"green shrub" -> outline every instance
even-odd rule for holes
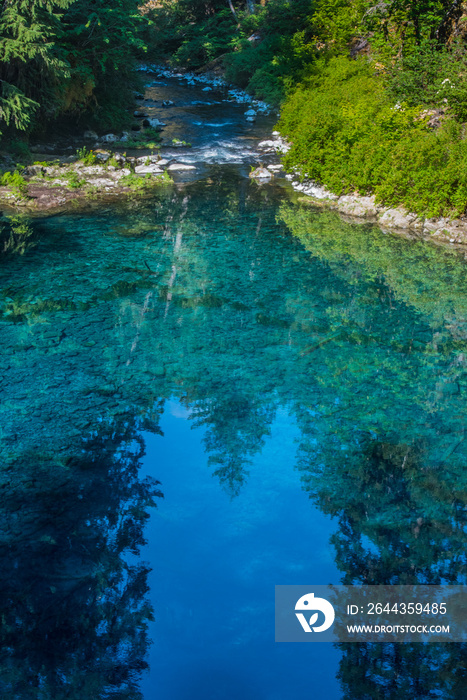
[[[80,179],[78,173],[73,170],[65,174],[68,182],[68,186],[72,189],[78,189],[86,185],[86,179]]]
[[[28,185],[25,179],[18,170],[5,172],[0,178],[0,185],[9,187],[14,193],[23,198],[27,197],[28,193]]]
[[[364,59],[352,61],[342,57],[318,62],[307,84],[300,87],[289,97],[284,107],[279,125],[280,131],[292,141],[292,147],[284,161],[288,169],[298,168],[302,176],[317,180],[338,194],[355,191],[364,194],[374,193],[378,201],[392,206],[401,204],[410,210],[427,216],[460,215],[465,211],[467,200],[467,143],[463,138],[463,129],[452,119],[447,119],[441,129],[434,131],[429,128],[420,106],[411,106],[405,103],[395,104],[384,88],[384,80],[374,74],[370,63]]]
[[[76,151],[76,155],[79,161],[83,162],[84,166],[90,166],[95,164],[99,162],[99,160],[92,150],[88,151],[84,146]]]

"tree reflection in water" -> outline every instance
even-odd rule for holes
[[[345,225],[335,214],[277,205],[277,191],[213,174],[212,182],[169,191],[155,198],[99,214],[57,218],[37,225],[36,247],[1,270],[4,391],[8,397],[1,418],[6,447],[2,509],[2,685],[8,698],[138,697],[137,678],[144,665],[147,636],[146,567],[128,564],[127,552],[138,552],[148,508],[160,494],[155,484],[137,479],[142,448],[140,430],[157,426],[164,400],[174,396],[190,410],[192,425],[205,428],[205,445],[214,474],[233,496],[239,493],[280,407],[294,415],[301,434],[298,465],[302,486],[321,510],[337,519],[338,527],[333,542],[344,583],[465,583],[466,449],[463,421],[467,380],[467,295],[464,260],[419,242],[396,239],[371,228]],[[460,698],[466,684],[462,645],[351,645],[344,647],[340,673],[345,698]],[[72,435],[71,426],[86,439],[71,446],[61,436]]]
[[[140,673],[146,668],[147,622],[152,619],[152,611],[147,599],[147,565],[130,563],[128,553],[137,554],[144,541],[143,528],[150,508],[161,495],[155,480],[138,478],[138,468],[144,452],[142,443],[134,424],[119,422],[104,426],[64,460],[57,456],[21,455],[9,468],[14,477],[3,490],[0,551],[1,573],[0,605],[2,610],[0,687],[2,697],[14,699],[38,698],[49,700],[115,697],[136,700],[141,697],[138,687]]]

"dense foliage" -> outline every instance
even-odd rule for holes
[[[304,75],[304,69],[313,59],[315,52],[311,22],[313,11],[313,0],[270,0],[257,5],[250,3],[229,3],[230,9],[225,0],[180,0],[176,3],[166,2],[149,12],[154,20],[148,39],[155,56],[194,69],[219,67],[224,69],[228,80],[273,103],[280,103],[287,91]]]
[[[336,193],[356,192],[376,195],[377,201],[390,205],[401,205],[424,216],[463,215],[467,204],[467,147],[464,122],[467,118],[467,78],[464,34],[466,27],[465,3],[431,0],[415,3],[402,0],[376,4],[365,2],[350,3],[343,0],[321,0],[318,4],[313,24],[319,31],[321,45],[320,56],[309,69],[307,78],[289,94],[283,109],[280,128],[292,141],[293,146],[286,160],[288,167],[323,183]]]
[[[404,204],[407,208],[435,217],[445,212],[458,215],[463,213],[467,199],[467,143],[464,137],[464,128],[454,119],[447,119],[436,131],[430,127],[430,111],[404,103],[395,103],[384,87],[383,81],[374,77],[372,66],[365,60],[351,61],[344,57],[317,64],[314,77],[290,96],[283,109],[280,128],[293,139],[293,147],[286,157],[286,164],[300,169],[302,175],[321,182],[338,194],[356,190],[363,194],[374,192],[379,200],[391,205]]]
[[[92,114],[104,128],[122,119],[122,106],[128,104],[130,92],[135,85],[135,58],[144,52],[145,46],[141,37],[142,24],[149,23],[140,14],[137,0],[34,0],[11,0],[3,4],[0,14],[0,132],[7,130],[10,141],[15,132],[28,132],[64,114],[71,114],[74,119],[83,114]]]

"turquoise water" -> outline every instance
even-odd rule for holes
[[[341,221],[335,214],[290,204],[290,194],[280,185],[259,186],[232,170],[213,167],[206,180],[164,189],[153,197],[34,222],[34,247],[3,259],[0,275],[1,337],[1,625],[0,685],[2,697],[47,699],[136,698],[167,700],[253,699],[465,698],[464,648],[460,645],[302,645],[274,643],[274,585],[283,584],[358,583],[465,583],[467,502],[464,427],[467,380],[467,303],[464,258],[455,253]]]

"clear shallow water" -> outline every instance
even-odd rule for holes
[[[1,413],[2,449],[0,542],[2,627],[0,687],[5,698],[40,698],[210,698],[462,698],[465,694],[464,650],[461,646],[353,645],[339,649],[324,645],[278,645],[273,642],[273,585],[283,583],[465,583],[466,461],[464,434],[467,320],[465,261],[454,254],[342,222],[336,215],[289,205],[281,186],[261,187],[225,169],[214,171],[209,181],[166,189],[154,197],[87,214],[36,221],[36,245],[22,257],[5,259],[1,269]]]

